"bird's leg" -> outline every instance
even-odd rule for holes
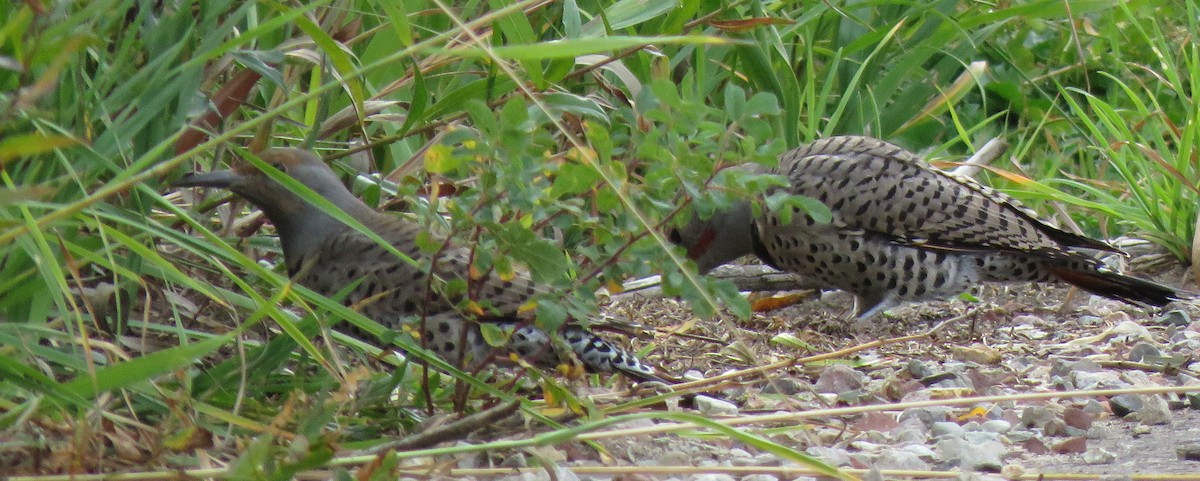
[[[869,295],[865,295],[859,294],[855,295],[855,300],[854,309],[856,320],[861,321],[871,318],[879,314],[900,304],[900,301],[893,293],[883,292]]]

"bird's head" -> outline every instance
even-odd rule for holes
[[[229,169],[187,174],[174,184],[175,187],[203,187],[228,189],[260,208],[277,228],[284,245],[285,256],[290,252],[302,254],[324,237],[345,227],[343,223],[303,198],[287,186],[277,181],[247,161]],[[354,218],[363,221],[378,214],[352,194],[342,183],[334,171],[317,156],[304,150],[289,148],[279,148],[262,152],[258,158],[324,198]]]
[[[751,206],[748,201],[735,202],[730,208],[713,212],[709,218],[702,218],[694,213],[688,221],[681,226],[671,228],[667,233],[670,241],[685,248],[687,257],[696,262],[699,272],[704,273],[716,267],[753,252],[754,241],[751,232],[753,225]]]
[[[267,175],[252,164],[245,162],[228,169],[187,174],[173,185],[177,187],[204,187],[228,189],[261,208],[274,220],[274,211],[286,214],[300,210],[306,202],[290,189]],[[303,150],[290,148],[279,148],[265,151],[258,155],[259,159],[331,201],[349,193],[330,167],[314,154]]]

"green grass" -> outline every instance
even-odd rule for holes
[[[520,399],[531,414],[544,406],[527,400],[530,386],[559,392],[588,418],[602,418],[602,410],[536,373],[515,384],[451,371],[448,376],[374,357],[379,350],[326,329],[339,318],[379,332],[379,326],[329,300],[288,285],[271,232],[244,203],[168,188],[181,174],[234,162],[242,148],[298,145],[336,160],[344,173],[366,164],[380,177],[357,177],[354,188],[371,203],[392,205],[480,252],[478,268],[505,271],[523,262],[538,281],[563,294],[539,301],[539,319],[546,324],[594,313],[597,287],[662,272],[668,292],[681,294],[704,314],[723,302],[745,314],[745,302],[730,289],[685,270],[660,233],[683,204],[706,210],[767,187],[761,179],[723,186],[716,167],[747,162],[770,163],[788,147],[833,134],[868,134],[949,159],[963,158],[994,136],[1014,144],[1007,175],[984,178],[1050,214],[1046,201],[1061,201],[1089,236],[1129,234],[1153,240],[1179,259],[1190,259],[1197,214],[1200,57],[1196,2],[1022,1],[996,6],[952,1],[733,3],[719,9],[707,2],[470,2],[335,0],[294,7],[274,2],[96,2],[19,2],[0,10],[0,348],[0,440],[0,466],[27,472],[193,467],[206,444],[241,477],[276,478],[331,465],[338,445],[369,446],[400,436],[433,410],[478,410],[495,399]],[[547,426],[536,443],[558,443],[608,421],[594,420],[568,431],[541,417]],[[25,461],[44,447],[66,453],[34,468]],[[460,186],[455,196],[418,196],[436,182]],[[748,433],[726,433],[744,442],[777,449]]]

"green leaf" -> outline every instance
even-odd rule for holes
[[[510,223],[497,226],[496,234],[511,248],[511,256],[524,264],[535,282],[542,282],[553,283],[565,278],[569,271],[566,259],[559,248],[553,244],[536,236],[532,232],[517,224]]]
[[[551,332],[555,331],[567,321],[568,313],[564,306],[550,300],[543,299],[538,301],[536,308],[536,315],[538,326],[546,330]]]
[[[406,9],[405,2],[401,1],[391,1],[377,2],[376,4],[381,6],[386,14],[388,19],[386,23],[392,27],[396,36],[405,47],[413,46],[413,42],[412,27],[408,20],[408,13]]]
[[[804,214],[809,216],[819,223],[829,223],[832,219],[832,212],[824,203],[809,197],[791,194],[785,191],[778,191],[766,196],[766,208],[771,212],[779,215],[784,224],[792,223],[792,216],[798,214]]]
[[[0,355],[0,379],[29,391],[46,395],[60,404],[73,406],[77,408],[85,408],[88,404],[88,398],[79,393],[67,388],[36,370],[4,355]]]
[[[435,174],[449,174],[455,172],[464,164],[466,158],[456,155],[451,147],[441,144],[434,144],[429,147],[425,153],[424,158],[424,167],[427,172]]]
[[[813,346],[792,334],[790,333],[781,333],[772,337],[770,341],[771,343],[776,344],[804,352],[811,352],[815,350]]]
[[[73,137],[62,135],[46,135],[39,133],[15,135],[0,139],[0,165],[15,159],[54,151],[69,146],[77,144],[78,140]]]
[[[717,37],[703,36],[679,36],[645,37],[630,36],[632,37],[609,37],[560,40],[522,45],[509,45],[485,49],[473,47],[449,49],[441,48],[428,48],[428,52],[470,58],[489,58],[493,55],[499,58],[521,61],[555,59],[569,59],[590,54],[613,52],[652,44],[657,45],[677,44],[700,45],[720,45],[734,43],[734,40]]]
[[[599,186],[600,174],[592,167],[574,163],[567,163],[562,165],[555,177],[550,192],[551,197],[556,198],[584,193]]]
[[[96,369],[94,376],[87,373],[81,373],[72,380],[64,384],[65,388],[74,395],[90,399],[102,393],[117,389],[131,388],[138,384],[149,381],[155,377],[192,366],[200,358],[213,352],[233,339],[236,333],[232,332],[227,334],[186,345],[166,349],[104,367]]]
[[[503,347],[508,343],[511,333],[496,324],[482,322],[479,323],[480,333],[484,340],[489,346],[496,347]]]

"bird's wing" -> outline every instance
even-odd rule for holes
[[[415,265],[404,260],[366,236],[350,228],[329,237],[317,254],[319,258],[312,267],[303,267],[300,282],[326,294],[336,293],[351,282],[360,282],[347,301],[364,302],[367,315],[377,318],[407,317],[421,315],[433,316],[458,311],[466,317],[484,321],[492,319],[514,320],[522,316],[522,306],[540,292],[536,285],[520,271],[510,279],[501,279],[498,275],[486,273],[471,275],[469,251],[450,243],[434,254],[419,249],[417,240],[423,229],[420,225],[400,218],[385,216],[369,225],[382,237],[404,254],[416,261]],[[465,292],[460,286],[452,286],[456,280],[466,280]],[[436,277],[429,277],[431,263]]]
[[[821,200],[834,213],[834,224],[845,229],[861,229],[873,235],[885,236],[896,242],[914,244],[936,249],[959,250],[995,249],[1028,252],[1061,249],[1074,246],[1108,250],[1115,250],[1107,244],[1063,231],[1038,219],[1035,213],[1011,197],[967,178],[953,175],[929,166],[904,149],[879,140],[865,137],[833,137],[809,144],[784,155],[777,171],[791,180],[791,192]]]

